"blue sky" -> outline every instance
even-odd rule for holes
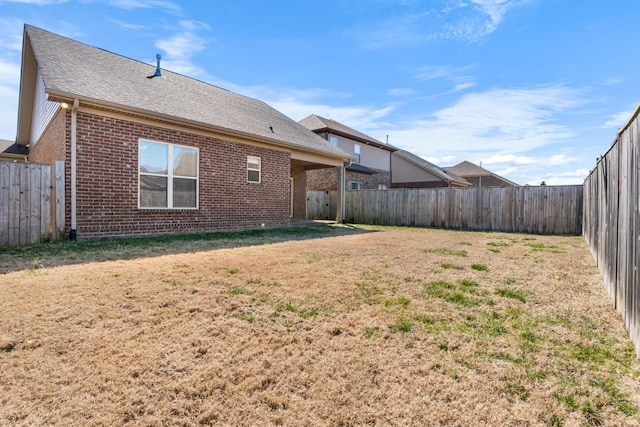
[[[156,52],[162,54],[162,67],[265,101],[297,121],[313,113],[339,121],[380,140],[410,151],[443,167],[469,160],[520,184],[581,184],[598,157],[606,151],[640,100],[640,57],[637,53],[637,42],[640,38],[640,2],[633,0],[592,1],[574,0],[227,0],[173,2],[161,0],[0,0],[0,139],[15,139],[23,24],[27,23],[131,58],[154,64]]]

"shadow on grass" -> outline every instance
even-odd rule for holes
[[[65,241],[18,248],[0,248],[0,274],[15,271],[103,261],[126,260],[158,256],[170,254],[189,253],[219,249],[263,245],[281,242],[333,237],[372,232],[359,227],[342,224],[328,224],[319,223],[311,225],[286,227],[282,228],[239,231],[200,233],[137,237],[105,238],[73,242]]]

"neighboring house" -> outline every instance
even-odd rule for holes
[[[65,160],[66,182],[67,229],[71,238],[207,231],[288,225],[291,218],[306,218],[306,169],[340,167],[350,156],[263,102],[181,75],[161,69],[159,56],[157,67],[78,42],[26,24],[24,31],[18,121],[17,145],[30,148],[29,161],[41,163]]]
[[[314,114],[299,121],[300,124],[328,141],[334,146],[340,148],[353,156],[354,160],[346,164],[345,181],[347,189],[385,189],[391,186],[391,172],[390,153],[398,149],[368,136],[334,120],[324,118]],[[336,171],[325,170],[311,170],[307,172],[307,185],[309,190],[332,190],[337,188]]]
[[[459,187],[470,186],[468,182],[452,173],[447,172],[435,165],[411,153],[388,144],[383,143],[373,138],[334,120],[324,118],[317,115],[311,115],[299,122],[334,145],[353,155],[355,159],[352,163],[346,164],[346,175],[345,182],[347,189],[427,188],[444,187],[454,186]],[[308,170],[307,175],[307,185],[309,190],[333,190],[337,188],[336,172],[324,169],[322,170]]]
[[[399,150],[392,153],[391,159],[392,179],[391,188],[428,188],[451,187],[468,187],[472,185],[469,182],[452,172],[443,169],[414,154],[404,150]]]
[[[28,147],[14,143],[14,141],[4,140],[0,139],[0,160],[16,161],[25,162],[27,159],[29,151]]]
[[[472,184],[473,187],[510,187],[519,186],[519,185],[486,169],[467,161],[464,161],[454,166],[444,168],[446,171],[451,172],[463,178]]]

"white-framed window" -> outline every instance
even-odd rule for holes
[[[381,190],[385,190],[387,189],[387,185],[385,184],[378,184],[378,189]]]
[[[358,165],[361,161],[361,148],[360,144],[354,144],[354,155],[355,159],[354,163],[358,163]]]
[[[138,169],[139,177],[138,205],[139,209],[198,209],[199,148],[139,139]]]
[[[352,190],[360,190],[363,188],[363,184],[360,182],[349,181],[347,184],[347,189]]]
[[[335,137],[331,136],[329,139],[330,143],[334,146],[337,146],[338,144],[338,139]]]
[[[247,183],[261,183],[261,157],[247,156]]]

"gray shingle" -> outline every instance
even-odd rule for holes
[[[146,78],[154,73],[155,66],[138,61],[61,36],[33,26],[25,25],[25,33],[31,45],[45,84],[46,92],[53,96],[71,98],[144,114],[168,120],[172,120],[240,134],[337,158],[348,159],[349,155],[265,103],[167,70],[162,70],[162,77]]]
[[[299,121],[299,123],[306,127],[308,129],[315,132],[322,132],[326,131],[362,142],[371,145],[391,151],[397,150],[397,148],[382,142],[334,120],[326,118],[313,114]]]
[[[405,150],[398,150],[395,154],[419,166],[447,182],[454,182],[465,185],[469,185],[469,182],[454,173],[439,167],[432,163],[416,155]]]
[[[14,141],[0,139],[0,153],[7,154],[24,156],[28,155],[29,151],[28,147],[21,145],[16,144]]]

